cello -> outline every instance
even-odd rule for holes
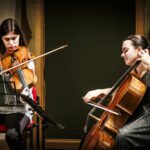
[[[115,141],[115,137],[118,133],[119,129],[123,127],[135,110],[141,101],[146,91],[146,85],[137,77],[130,72],[140,64],[140,61],[137,61],[134,65],[128,68],[128,69],[120,78],[114,85],[111,91],[97,104],[90,103],[90,105],[96,106],[99,107],[99,105],[102,109],[102,107],[101,103],[105,101],[106,100],[111,99],[110,103],[105,108],[104,106],[104,111],[100,118],[94,117],[96,116],[93,117],[92,113],[96,110],[96,107],[95,107],[89,112],[84,129],[84,133],[86,134],[87,126],[89,121],[89,117],[91,117],[96,118],[98,121],[87,134],[84,138],[85,139],[81,139],[80,148],[82,150],[91,150],[95,149],[100,150],[112,150]],[[115,95],[113,95],[114,93],[115,91]]]

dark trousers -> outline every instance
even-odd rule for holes
[[[144,150],[142,149],[149,150],[150,148],[150,114],[146,114],[144,115],[133,121],[132,121],[124,126],[124,127],[119,130],[119,132],[116,137],[114,148],[114,150]]]
[[[6,125],[7,129],[6,136],[6,140],[8,144],[10,150],[25,150],[25,144],[22,137],[23,133],[23,132],[25,128],[29,123],[30,121],[28,117],[23,114],[19,113],[12,113],[10,114],[0,114],[0,123],[2,123]]]

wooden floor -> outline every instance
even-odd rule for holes
[[[4,139],[5,139],[5,134],[1,133],[0,134],[0,149],[3,150],[9,150],[6,142]]]
[[[78,150],[80,142],[80,140],[78,139],[45,139],[45,150]],[[9,150],[9,149],[5,140],[5,134],[0,134],[0,150]],[[29,142],[27,142],[27,150],[29,150],[28,146]]]
[[[48,147],[49,143],[48,145],[46,144],[47,145],[46,148],[44,149],[49,150],[78,150],[78,147],[75,147],[75,146],[71,148],[69,144],[68,148],[67,145],[66,145],[61,148],[59,148],[61,147],[57,148],[58,146],[57,145],[55,146],[54,145],[50,148],[48,148],[49,146]],[[0,150],[9,150],[9,149],[6,142],[4,141],[6,140],[0,140]],[[54,147],[57,147],[55,148],[51,148]],[[29,150],[28,147],[27,150]]]
[[[0,134],[0,149],[3,150],[9,150],[9,149],[6,142],[4,138],[5,138],[5,135],[4,134]]]
[[[80,140],[78,139],[47,139],[46,138],[45,143],[46,150],[78,150],[79,148]]]

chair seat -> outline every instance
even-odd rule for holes
[[[36,126],[37,125],[35,121],[33,120],[29,123],[31,124],[27,124],[29,125],[26,127],[27,130],[32,128]],[[0,124],[0,133],[5,133],[7,129],[5,125],[4,124]]]
[[[5,125],[4,124],[0,124],[0,133],[5,133],[6,131],[7,130]]]
[[[25,128],[28,129],[32,128],[38,125],[37,124],[34,120],[33,120],[29,123],[31,124],[27,124],[29,125]]]

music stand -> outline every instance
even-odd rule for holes
[[[43,131],[42,138],[43,138],[42,141],[42,150],[45,150],[45,129],[47,128],[48,124],[54,125],[55,126],[63,130],[63,129],[66,127],[61,124],[55,121],[54,119],[50,118],[42,108],[43,107],[41,107],[38,105],[37,104],[31,97],[18,93],[18,95],[22,97],[23,101],[24,101],[30,105],[32,109],[36,112],[39,117],[40,115],[40,117],[42,121],[42,133]]]

